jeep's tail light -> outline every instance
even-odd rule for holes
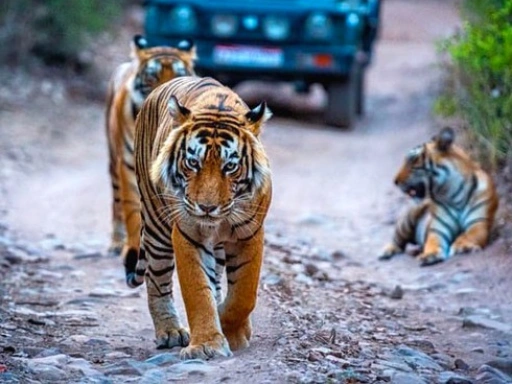
[[[193,8],[187,5],[179,5],[175,7],[170,11],[168,26],[167,24],[165,28],[177,32],[189,33],[194,31],[197,27],[197,17],[195,12]]]
[[[336,63],[335,58],[331,54],[327,53],[301,53],[297,58],[297,62],[300,68],[309,68],[323,69],[323,70],[327,69],[331,69],[335,67]]]
[[[266,16],[263,21],[263,30],[266,37],[271,40],[283,40],[289,37],[290,31],[290,23],[288,19],[284,17],[276,16]]]
[[[317,55],[313,55],[313,61],[315,66],[321,68],[330,68],[333,66],[334,62],[332,55],[328,54],[315,54]]]
[[[224,15],[218,14],[220,15],[214,15],[211,20],[211,29],[213,34],[219,37],[229,37],[235,35],[238,29],[239,20],[237,16],[233,15]]]
[[[327,15],[323,13],[312,13],[307,19],[305,25],[306,32],[306,36],[311,39],[318,40],[330,40],[333,36],[333,23],[331,18]]]

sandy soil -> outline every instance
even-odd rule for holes
[[[414,258],[404,254],[388,262],[377,261],[377,255],[392,233],[394,220],[409,202],[390,182],[407,149],[430,138],[439,127],[429,108],[441,81],[434,42],[456,30],[459,20],[454,1],[386,0],[383,9],[383,30],[367,80],[367,113],[350,132],[323,126],[315,116],[326,97],[320,88],[307,97],[290,95],[286,87],[270,89],[259,83],[256,94],[249,83],[238,88],[248,99],[265,97],[288,113],[273,117],[263,137],[273,168],[274,198],[267,222],[267,250],[258,305],[254,315],[254,340],[250,348],[226,360],[215,361],[191,373],[185,370],[166,380],[189,382],[243,382],[249,376],[255,382],[442,382],[436,369],[404,371],[421,381],[399,381],[399,375],[381,368],[385,355],[401,344],[416,348],[445,363],[443,371],[455,371],[471,380],[481,365],[496,358],[512,358],[512,307],[510,303],[512,264],[504,236],[498,237],[489,248],[479,254],[457,257],[439,265],[421,269]],[[7,80],[9,88],[27,80],[29,90],[7,100],[5,88],[0,94],[7,101],[0,106],[1,220],[7,232],[3,250],[18,249],[23,255],[12,265],[4,265],[0,319],[4,325],[0,341],[0,362],[22,382],[39,382],[27,361],[54,347],[74,358],[83,358],[99,371],[131,358],[141,361],[157,354],[154,346],[152,324],[146,308],[144,288],[132,291],[125,287],[120,260],[106,256],[109,234],[110,195],[103,118],[104,104],[84,98],[67,89],[65,80],[49,77],[42,80],[15,75]],[[99,72],[98,89],[104,89],[106,76],[127,54],[124,44],[132,30],[126,30],[109,43],[101,57],[104,66]],[[149,382],[146,373],[106,374],[105,382],[138,382],[141,376]],[[67,370],[67,375],[40,382],[95,382]],[[76,312],[77,324],[47,311],[88,310],[88,316]],[[484,325],[468,326],[468,315],[489,320]],[[398,285],[404,293],[394,300],[389,293]],[[103,340],[105,344],[79,343],[85,337],[88,341]],[[457,367],[456,359],[461,359],[467,366]],[[355,376],[346,376],[350,366]],[[332,331],[341,341],[333,342]]]

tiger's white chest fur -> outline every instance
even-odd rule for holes
[[[418,245],[424,245],[429,231],[432,230],[445,234],[444,239],[450,239],[442,244],[443,253],[449,255],[451,246],[454,240],[476,221],[486,219],[487,215],[487,205],[483,194],[488,190],[489,184],[485,177],[480,177],[483,175],[478,175],[471,182],[464,180],[460,181],[464,185],[454,188],[447,189],[444,195],[447,199],[430,200],[430,207],[420,219],[416,225],[415,240]]]

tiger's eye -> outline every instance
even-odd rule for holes
[[[198,160],[193,158],[189,158],[191,159],[187,159],[187,165],[191,168],[198,168],[199,164]]]
[[[231,163],[227,163],[224,167],[224,171],[226,172],[230,172],[233,171],[237,168],[238,164],[233,162],[229,162]]]

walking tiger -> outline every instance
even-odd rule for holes
[[[142,209],[138,225],[142,236],[136,230],[128,234],[130,247],[127,254],[125,267],[128,286],[137,286],[146,281],[149,308],[154,324],[158,348],[184,346],[180,354],[184,358],[208,358],[231,355],[231,351],[247,347],[252,333],[250,315],[255,306],[264,246],[264,220],[271,201],[271,173],[268,160],[260,139],[261,128],[272,114],[264,102],[251,110],[235,92],[213,79],[186,76],[177,78],[157,88],[145,101],[136,121],[135,138],[135,168]],[[182,326],[176,311],[172,295],[172,277],[176,267],[191,334]],[[228,288],[226,297],[222,301],[221,280],[224,269],[227,275]]]
[[[119,253],[124,243],[126,231],[130,232],[136,230],[133,225],[134,217],[139,211],[138,207],[139,203],[136,188],[133,153],[133,142],[136,116],[144,101],[151,91],[159,85],[178,76],[194,74],[194,61],[196,57],[195,48],[192,42],[185,40],[180,43],[177,48],[164,46],[148,47],[146,39],[142,36],[135,35],[131,45],[132,50],[131,55],[132,60],[117,67],[110,80],[107,97],[106,122],[106,129],[109,153],[109,170],[111,179],[113,200],[112,205],[112,222],[113,230],[110,251],[114,253]]]

